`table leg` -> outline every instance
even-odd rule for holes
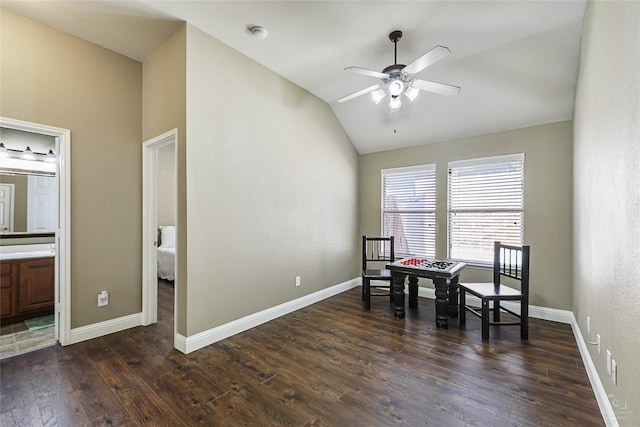
[[[454,276],[456,277],[451,278],[448,285],[449,294],[448,299],[448,316],[451,318],[457,318],[459,313],[459,285],[458,287],[459,276]]]
[[[409,308],[418,308],[418,277],[413,275],[409,275],[408,281],[409,295]]]
[[[449,295],[448,283],[448,279],[444,278],[433,278],[435,289],[436,327],[447,329],[448,327],[448,309],[449,303],[448,299]]]
[[[404,284],[406,275],[404,274],[392,272],[392,282],[394,305],[394,317],[405,318],[405,308],[404,306],[405,302]]]

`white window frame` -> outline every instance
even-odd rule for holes
[[[436,164],[430,164],[424,165],[385,169],[381,169],[381,235],[387,237],[393,234],[395,238],[394,245],[396,259],[412,256],[435,259],[436,217]],[[400,177],[404,176],[410,179],[412,175],[417,176],[421,175],[428,180],[419,187],[417,191],[427,191],[427,200],[416,201],[419,206],[411,208],[387,206],[386,192],[388,187],[387,180],[393,177]],[[396,226],[389,225],[400,219],[402,231],[398,231]],[[421,197],[416,194],[416,198]],[[409,231],[404,231],[407,227]],[[422,214],[426,217],[421,218]]]
[[[448,258],[466,262],[474,265],[493,266],[493,241],[500,241],[507,244],[522,245],[524,234],[524,177],[525,157],[524,153],[448,162],[447,248]],[[475,167],[493,165],[515,165],[520,177],[503,177],[502,183],[512,189],[505,191],[496,187],[484,194],[475,192],[482,197],[474,199],[470,197],[474,192],[460,193],[464,188],[462,182],[452,183],[452,179],[456,178],[463,169],[472,174]],[[485,221],[492,221],[492,215],[500,221],[489,222],[481,230],[477,227]],[[504,198],[506,194],[512,194],[517,197]],[[460,244],[463,238],[467,240],[465,245]],[[517,227],[510,227],[512,220]],[[486,182],[475,182],[480,185],[487,184]],[[496,198],[503,198],[504,202],[499,202]],[[463,183],[471,188],[468,181]],[[463,202],[460,197],[468,197]],[[464,220],[469,221],[465,226]]]

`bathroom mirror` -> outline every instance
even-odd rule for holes
[[[55,172],[43,171],[42,167],[44,163],[48,163],[49,170],[55,170],[55,138],[50,136],[32,133],[3,127],[0,131],[0,184],[0,232],[3,236],[12,235],[21,235],[35,233],[54,233],[56,229],[57,201],[57,189]],[[54,155],[53,162],[47,161],[46,154],[50,152]],[[14,160],[20,161],[16,169]],[[31,153],[35,154],[35,158],[29,158]]]

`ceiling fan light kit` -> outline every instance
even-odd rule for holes
[[[398,79],[394,79],[396,80],[391,81],[388,86],[389,92],[392,97],[396,97],[402,93],[404,89],[404,85],[402,81]]]
[[[386,91],[385,93],[384,89],[378,89],[373,92],[372,93],[372,97],[375,103],[378,104],[379,104],[382,99],[386,96]]]
[[[412,86],[409,86],[404,93],[407,98],[412,102],[413,102],[418,95],[419,94],[419,90]]]
[[[390,99],[389,106],[391,113],[399,111],[402,107],[402,105],[401,100],[399,96],[391,96]]]
[[[358,91],[337,100],[338,103],[345,102],[367,93],[371,93],[373,101],[377,104],[389,93],[389,108],[392,113],[399,111],[402,107],[401,95],[404,94],[412,103],[416,98],[421,90],[441,95],[454,95],[459,93],[461,88],[457,86],[418,79],[412,77],[424,69],[449,55],[451,51],[446,47],[438,45],[408,65],[397,64],[397,42],[402,38],[403,32],[396,30],[389,34],[390,41],[394,43],[394,64],[386,67],[380,72],[357,67],[348,67],[344,70],[381,79],[381,83]]]

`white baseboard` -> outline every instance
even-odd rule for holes
[[[267,309],[188,337],[178,334],[174,343],[175,348],[186,354],[204,347],[282,316],[353,288],[359,286],[361,279],[357,278],[330,287]]]
[[[529,317],[534,318],[552,321],[571,325],[573,333],[581,355],[582,360],[584,365],[602,415],[607,427],[617,427],[619,426],[609,398],[598,375],[594,364],[581,333],[574,315],[571,311],[529,305]],[[431,288],[427,288],[419,287],[419,297],[435,299],[435,290]],[[517,313],[520,313],[520,304],[507,301],[502,303],[502,305]],[[470,294],[467,298],[467,304],[480,307],[480,299]]]
[[[70,329],[69,342],[66,344],[73,344],[110,334],[141,325],[142,319],[142,313],[137,313],[93,324],[77,328]]]
[[[587,346],[574,315],[571,312],[571,325],[588,377],[590,381],[603,418],[607,427],[618,427],[619,425],[612,407],[609,397],[604,388],[589,352]]]

